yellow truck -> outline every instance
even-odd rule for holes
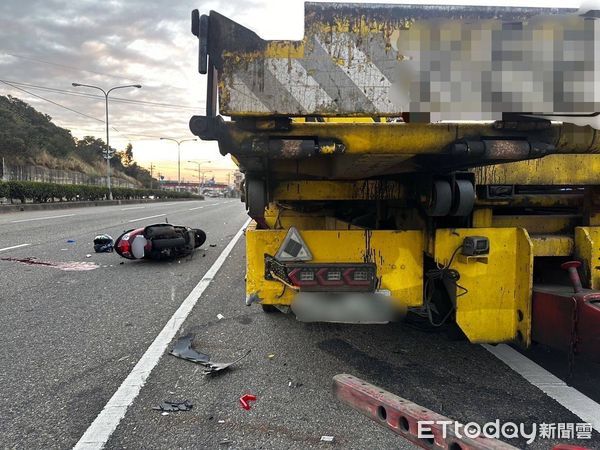
[[[385,323],[409,315],[421,318],[435,327],[455,322],[470,341],[481,343],[515,342],[525,347],[535,340],[575,354],[598,357],[593,329],[600,324],[600,294],[600,198],[600,135],[593,126],[600,108],[595,49],[600,37],[595,27],[597,11],[531,8],[305,3],[305,37],[299,41],[269,41],[216,12],[205,15],[192,12],[192,32],[199,38],[199,72],[207,75],[206,114],[190,118],[190,130],[204,140],[217,140],[222,154],[231,154],[245,175],[244,201],[252,222],[246,233],[246,303],[259,304],[267,311],[293,312],[299,320],[356,323]]]

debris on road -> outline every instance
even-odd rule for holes
[[[214,362],[210,362],[210,356],[199,352],[192,348],[192,342],[194,337],[191,333],[178,339],[170,353],[172,355],[201,365],[204,367],[203,372],[205,374],[215,374],[228,368],[247,356],[251,352],[249,350],[239,358],[231,362],[226,363]]]
[[[152,409],[161,411],[165,412],[188,411],[193,408],[193,404],[188,400],[179,401],[175,401],[165,400],[157,406],[152,407]]]
[[[212,247],[216,247],[218,245],[214,244],[211,244],[208,246]]]
[[[69,239],[65,242],[71,244],[73,244],[77,242],[73,239]]]
[[[203,373],[206,374],[214,374],[224,370],[246,357],[252,350],[248,350],[246,353],[236,360],[228,363],[220,363],[214,362],[200,363],[205,366]]]
[[[113,252],[114,248],[114,240],[110,235],[106,234],[102,234],[95,237],[93,241],[94,245],[94,249],[96,253],[109,252]]]
[[[219,313],[218,315],[217,313],[217,317],[219,321],[220,320],[224,319],[224,316],[223,315]]]
[[[90,254],[86,254],[86,258],[91,258],[92,255]]]
[[[232,441],[228,439],[224,439],[219,442],[220,445],[230,444]]]
[[[320,441],[327,442],[333,442],[334,440],[334,436],[332,436],[322,435]]]
[[[269,354],[267,355],[268,359],[273,359],[275,356],[275,354]]]
[[[239,398],[240,405],[241,405],[243,409],[248,410],[252,409],[251,408],[250,401],[256,401],[257,397],[255,395],[251,394],[245,394]]]
[[[191,333],[187,335],[182,337],[176,342],[174,347],[170,352],[171,355],[187,360],[197,363],[209,363],[210,356],[199,352],[192,348],[192,342],[194,337]]]
[[[4,257],[5,258],[0,258],[0,260],[6,261],[17,262],[23,264],[35,266],[42,266],[54,268],[66,271],[87,271],[99,268],[100,266],[92,262],[67,262],[45,261],[39,260],[33,257],[22,258]]]

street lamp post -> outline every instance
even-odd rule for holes
[[[180,150],[180,146],[183,142],[192,141],[197,141],[197,139],[196,138],[190,139],[177,140],[172,138],[162,137],[159,139],[163,140],[167,140],[172,141],[177,143],[178,153],[178,189],[179,191],[181,182],[180,171],[181,165],[180,156],[181,158]]]
[[[213,173],[213,171],[207,170],[201,172],[202,182],[202,187],[204,187],[206,183],[206,179],[205,175],[209,173]]]
[[[86,87],[95,89],[99,90],[104,94],[105,98],[105,107],[106,117],[105,121],[106,125],[106,149],[105,156],[107,163],[107,185],[109,193],[109,199],[112,200],[113,199],[111,187],[110,159],[109,130],[109,118],[108,101],[109,95],[113,90],[132,87],[140,89],[142,86],[138,84],[117,86],[113,87],[107,91],[100,87],[92,85],[84,84],[73,82],[72,85],[74,87]]]
[[[198,192],[199,196],[201,193],[201,189],[202,185],[201,180],[201,164],[204,163],[210,163],[213,161],[187,161],[190,163],[197,164],[198,177],[199,181]]]

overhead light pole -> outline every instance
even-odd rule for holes
[[[199,181],[198,192],[199,196],[201,193],[201,189],[202,185],[201,178],[201,164],[206,163],[210,163],[213,161],[190,161],[188,160],[189,163],[197,164],[198,177]]]
[[[205,175],[209,173],[215,173],[211,170],[206,170],[201,172],[202,180],[202,186],[204,187],[206,183]]]
[[[106,125],[106,151],[104,156],[107,162],[107,185],[109,193],[109,199],[112,200],[113,199],[111,186],[110,159],[109,130],[109,111],[108,107],[109,101],[109,94],[113,91],[118,89],[129,88],[143,88],[140,84],[125,85],[112,87],[107,91],[100,87],[92,85],[84,84],[73,82],[72,85],[74,87],[84,87],[91,88],[99,90],[104,94],[105,98],[105,107],[106,117],[105,121]]]
[[[192,141],[197,141],[197,138],[178,140],[172,138],[162,137],[161,136],[160,140],[168,140],[177,143],[178,153],[178,184],[177,189],[179,190],[180,189],[181,179],[180,175],[181,163],[181,159],[180,146],[183,142]]]

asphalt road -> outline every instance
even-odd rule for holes
[[[299,323],[286,314],[265,314],[258,306],[244,306],[244,242],[242,236],[176,335],[195,334],[195,348],[225,362],[251,350],[250,354],[230,370],[214,377],[205,377],[198,366],[165,353],[106,445],[112,448],[413,448],[402,439],[338,402],[332,395],[331,380],[336,373],[351,373],[421,405],[462,422],[573,423],[582,421],[483,348],[442,333],[432,333],[403,324],[368,326]],[[186,297],[218,257],[247,218],[239,200],[220,199],[193,202],[22,213],[0,216],[0,326],[3,331],[0,359],[0,446],[11,448],[70,448],[79,440]],[[92,254],[91,241],[96,233],[120,234],[124,229],[165,220],[205,229],[208,242],[191,257],[172,262],[126,261],[112,254]],[[19,258],[34,257],[42,261],[96,263],[97,269],[85,271],[64,271],[53,267],[2,260],[7,257]],[[600,370],[593,365],[576,366],[575,382],[597,402],[600,395],[588,379],[597,380]],[[562,356],[537,349],[526,355],[560,375]],[[191,400],[194,409],[165,415],[151,408],[163,400]],[[559,440],[539,439],[529,446],[522,439],[510,441],[518,447],[547,448]],[[247,392],[258,396],[249,412],[239,407],[238,398]],[[595,432],[592,440],[578,442],[591,448],[600,448],[600,440]],[[335,437],[331,444],[320,440],[323,435]]]

